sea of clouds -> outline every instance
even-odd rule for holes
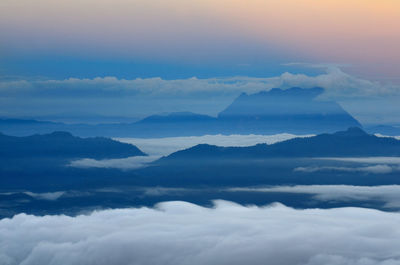
[[[205,208],[185,202],[168,202],[159,204],[156,208],[145,208],[106,210],[75,217],[61,216],[34,216],[21,214],[9,219],[0,219],[0,264],[7,265],[48,265],[87,264],[100,265],[104,264],[123,265],[135,264],[146,265],[173,265],[234,264],[305,265],[400,265],[400,214],[360,208],[317,209],[297,210],[278,204],[266,207],[246,207],[223,201],[217,201],[214,208]]]

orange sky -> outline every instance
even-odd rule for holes
[[[400,1],[396,0],[282,0],[251,0],[247,1],[231,0],[218,1],[217,9],[221,16],[230,19],[233,25],[260,41],[272,41],[290,49],[296,49],[300,52],[309,54],[310,57],[329,62],[346,63],[358,65],[361,71],[369,69],[376,69],[377,63],[382,71],[377,76],[385,73],[393,77],[400,76]]]
[[[173,48],[167,52],[172,53],[175,44],[177,52],[183,49],[178,44],[183,42],[185,47],[195,46],[201,41],[203,46],[209,40],[235,38],[261,45],[273,45],[289,53],[298,53],[308,58],[310,62],[340,63],[353,65],[352,71],[358,73],[380,79],[397,79],[400,75],[400,0],[394,0],[169,0],[59,0],[2,0],[0,4],[0,28],[4,37],[1,42],[20,42],[20,37],[25,35],[35,39],[35,45],[47,49],[71,46],[83,47],[94,45],[101,47],[129,52],[130,48],[140,50],[142,54],[146,52],[160,53],[157,41]]]

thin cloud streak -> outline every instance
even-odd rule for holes
[[[340,166],[342,167],[336,166],[324,166],[302,167],[298,167],[294,169],[295,172],[312,173],[322,171],[336,171],[361,173],[382,174],[387,174],[400,170],[398,167],[391,167],[387,165],[372,165],[374,166],[360,167],[348,167]]]
[[[309,194],[313,195],[313,199],[325,202],[334,201],[342,202],[363,201],[379,201],[384,202],[384,208],[400,208],[400,185],[372,186],[363,186],[341,185],[297,185],[295,186],[287,186],[265,187],[240,187],[227,189],[227,191],[234,192],[259,192],[272,193],[279,192],[288,193]]]

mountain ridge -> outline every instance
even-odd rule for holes
[[[24,137],[12,136],[6,135],[0,132],[0,158],[8,158],[46,157],[79,158],[92,158],[96,159],[117,158],[121,158],[131,156],[147,156],[140,149],[133,145],[123,143],[104,137],[98,137],[84,138],[73,136],[71,133],[62,131],[57,131],[49,134],[37,134]]]
[[[368,134],[360,128],[356,127],[352,127],[345,131],[341,131],[330,134],[326,133],[315,136],[302,138],[296,138],[273,144],[259,144],[248,147],[222,147],[204,144],[194,146],[188,149],[182,150],[160,159],[160,161],[166,161],[176,159],[214,159],[249,158],[294,157],[309,157],[358,156],[362,157],[373,156],[400,156],[400,141],[393,138],[383,138]]]

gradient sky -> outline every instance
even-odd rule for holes
[[[265,76],[281,73],[284,69],[280,64],[289,62],[336,63],[348,65],[347,70],[354,74],[371,79],[400,82],[400,2],[396,0],[244,0],[112,0],[59,0],[2,0],[0,4],[0,33],[1,61],[0,70],[3,75],[30,75],[67,78],[73,76],[90,77],[111,75],[125,77],[143,77],[158,76],[169,78],[197,76],[203,77],[238,75]]]
[[[241,92],[253,92],[277,86],[284,88],[290,86],[311,87],[317,85],[324,86],[330,99],[338,101],[363,123],[400,123],[400,11],[400,0],[176,0],[0,0],[0,116],[11,117],[79,117],[96,115],[129,118],[140,118],[150,114],[185,110],[214,115],[232,101]],[[248,79],[247,77],[267,78],[271,79]],[[235,79],[229,77],[245,77]]]

